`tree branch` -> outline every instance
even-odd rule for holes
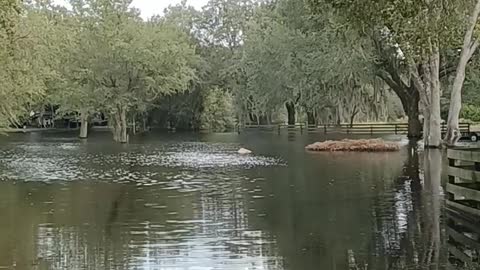
[[[404,84],[400,85],[392,78],[390,73],[389,73],[384,70],[381,69],[377,71],[376,75],[386,83],[399,97],[407,97],[409,94]]]
[[[442,79],[451,75],[455,73],[457,69],[457,66],[455,65],[450,65],[441,69],[440,74],[440,78]]]
[[[470,60],[477,49],[479,45],[480,45],[478,40],[474,40],[476,41],[472,41],[472,43],[470,47],[470,50],[468,56],[469,62]]]
[[[393,90],[399,88],[401,87],[391,78],[389,73],[385,71],[380,69],[376,73],[377,76],[381,79]]]

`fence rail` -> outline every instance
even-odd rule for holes
[[[480,227],[478,226],[480,219],[480,148],[465,148],[461,149],[449,149],[447,155],[449,162],[448,174],[449,178],[446,190],[447,199],[446,203],[447,209],[447,221],[448,249],[450,259],[454,259],[456,265],[462,265],[471,269],[480,269]]]
[[[349,124],[333,125],[329,124],[325,125],[311,125],[303,124],[287,125],[283,124],[273,125],[245,125],[238,128],[238,132],[253,131],[267,131],[276,132],[280,134],[282,131],[306,133],[341,134],[369,135],[382,134],[398,134],[402,135],[408,133],[408,123],[373,123],[369,124],[365,123],[359,123],[351,125]],[[469,136],[471,127],[469,123],[461,123],[459,127],[461,132],[464,136]],[[444,123],[442,126],[442,133],[446,133],[447,128]]]
[[[447,184],[446,189],[448,195],[447,206],[457,209],[480,218],[480,149],[473,148],[458,149],[449,149],[447,155],[449,162],[448,175],[449,173],[449,180]]]

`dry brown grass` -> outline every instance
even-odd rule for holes
[[[329,152],[345,151],[352,152],[391,152],[398,151],[401,149],[397,143],[390,142],[386,142],[381,139],[368,139],[354,140],[346,139],[341,141],[331,141],[319,142],[306,146],[306,150],[310,151]]]

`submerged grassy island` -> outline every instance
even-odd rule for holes
[[[345,139],[340,141],[332,141],[330,140],[322,142],[319,142],[306,146],[306,150],[310,151],[323,152],[334,152],[338,151],[359,152],[390,152],[399,151],[400,148],[398,144],[393,142],[387,142],[381,139],[363,139],[357,140]]]

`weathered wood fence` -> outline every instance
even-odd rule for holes
[[[449,178],[446,189],[447,194],[447,229],[448,241],[449,261],[467,268],[465,269],[480,269],[480,169],[480,149],[472,149],[449,149],[447,154],[449,162],[448,172]]]
[[[376,123],[364,124],[360,123],[351,125],[350,124],[332,125],[311,125],[303,124],[287,125],[283,124],[271,125],[246,125],[238,127],[238,132],[259,131],[275,132],[279,134],[283,132],[315,133],[332,134],[332,133],[345,134],[371,135],[380,134],[408,134],[408,123]],[[470,134],[470,123],[460,123],[460,129],[462,134],[466,135]],[[445,123],[442,126],[442,133],[445,133],[447,129]]]

